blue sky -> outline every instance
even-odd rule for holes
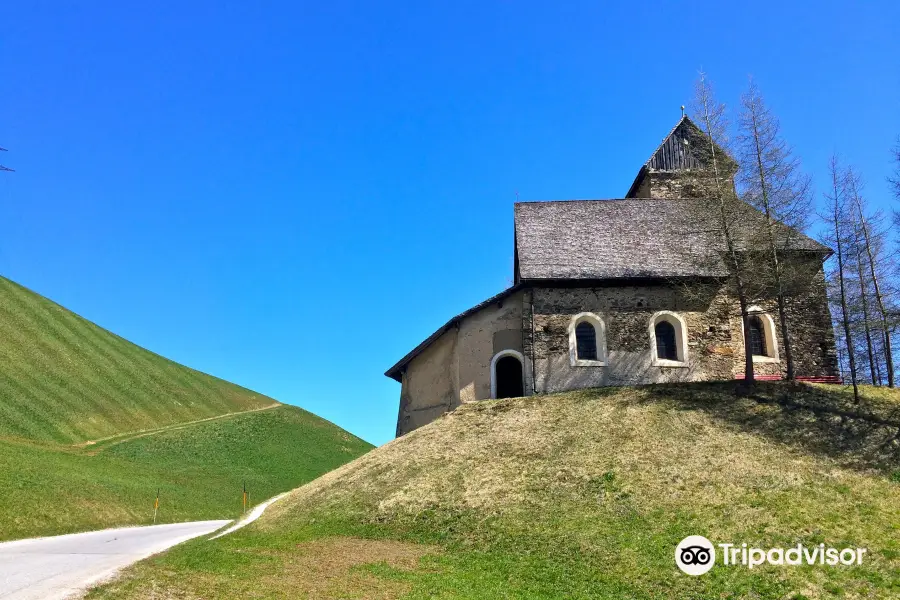
[[[512,279],[512,211],[517,192],[522,200],[622,197],[642,164],[689,103],[698,68],[707,71],[723,101],[733,106],[752,73],[821,191],[828,157],[835,149],[863,172],[872,202],[888,205],[889,148],[900,133],[899,3],[755,2],[751,9],[723,8],[721,2],[636,3],[432,2],[401,3],[301,2],[32,2],[5,3],[0,28],[0,145],[10,150],[1,157],[17,173],[0,175],[0,272],[150,350],[312,411],[379,445],[393,437],[400,387],[381,373],[448,318],[506,287]]]

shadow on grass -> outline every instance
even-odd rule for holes
[[[852,403],[852,395],[841,386],[818,386],[777,382],[759,382],[748,390],[739,382],[714,382],[706,383],[642,385],[631,403],[663,402],[679,410],[702,411],[744,431],[764,436],[807,452],[831,457],[844,466],[860,469],[876,469],[896,479],[900,474],[900,392],[894,397],[873,389],[864,394],[859,406]],[[597,399],[611,395],[608,387],[589,391]]]

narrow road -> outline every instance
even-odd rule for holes
[[[92,585],[111,576],[120,569],[146,557],[193,538],[210,533],[231,522],[222,520],[171,524],[142,527],[132,527],[0,543],[0,598],[22,600],[58,600],[72,596]]]
[[[274,409],[284,405],[280,403],[273,404],[248,410],[228,413],[191,421],[175,423],[162,427],[128,432],[73,444],[77,448],[86,448],[100,444],[101,450],[135,439],[161,433],[173,431],[212,421],[227,419],[252,413]]]

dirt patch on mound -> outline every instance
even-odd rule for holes
[[[394,600],[409,591],[409,585],[403,581],[378,577],[361,567],[368,565],[386,565],[396,570],[407,571],[415,569],[423,556],[438,553],[438,548],[431,546],[387,540],[371,540],[349,537],[334,537],[297,544],[297,551],[287,556],[279,569],[262,580],[262,588],[279,596],[283,591],[284,597],[326,599],[350,597],[371,600]]]

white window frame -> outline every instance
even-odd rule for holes
[[[775,324],[771,315],[758,306],[751,306],[748,310],[748,317],[758,317],[762,323],[765,337],[765,345],[767,353],[765,356],[757,355],[752,356],[753,363],[780,363],[780,358],[779,349],[776,334]],[[742,339],[744,339],[745,332],[743,318],[741,322]]]
[[[571,320],[568,328],[569,340],[569,351],[570,365],[574,367],[603,367],[607,366],[607,355],[606,328],[605,323],[602,318],[593,313],[587,312],[583,312],[574,316]],[[589,323],[594,327],[597,351],[597,360],[591,360],[579,359],[577,356],[577,346],[576,327],[583,322]]]
[[[651,365],[657,367],[665,367],[684,368],[688,367],[688,344],[686,323],[680,314],[670,311],[660,311],[653,314],[649,323],[650,350],[651,356]],[[676,353],[679,360],[660,359],[658,355],[655,328],[660,321],[667,321],[673,326],[675,333]]]
[[[496,373],[496,363],[502,358],[508,356],[512,356],[518,359],[522,367],[522,379],[523,395],[525,392],[526,364],[523,354],[515,350],[510,349],[506,350],[503,350],[495,354],[491,361],[490,367],[491,383],[491,399],[496,399],[497,388]]]

